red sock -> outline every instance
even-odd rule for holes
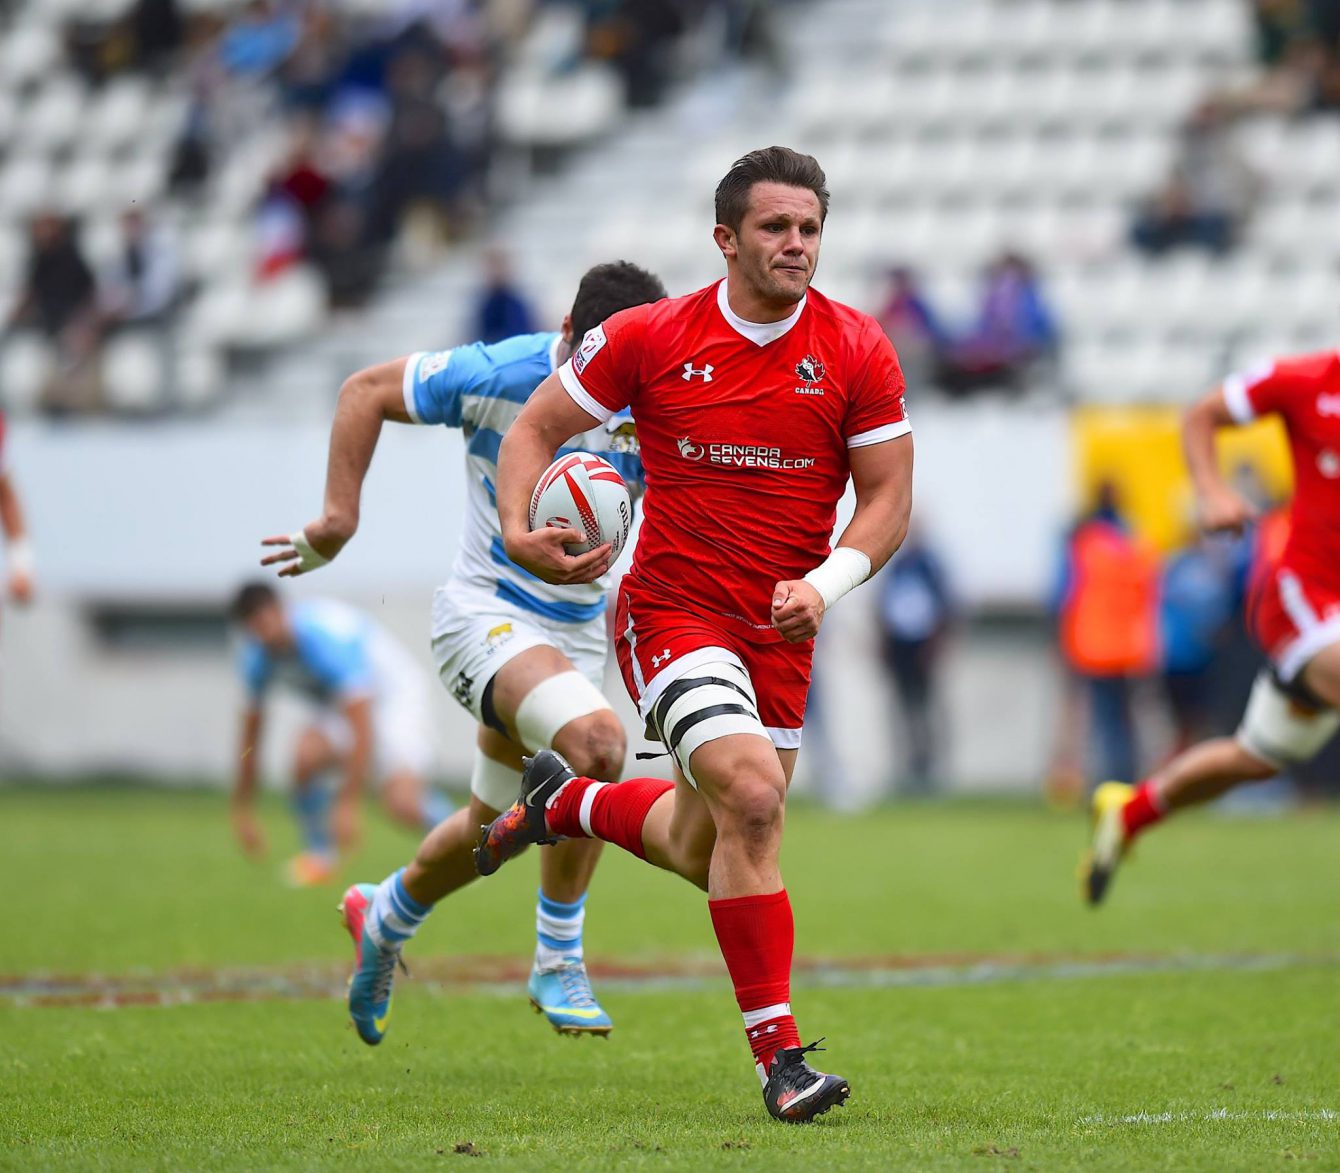
[[[611,784],[587,778],[578,778],[564,786],[545,814],[550,832],[569,837],[593,837],[619,846],[640,858],[646,859],[642,843],[643,826],[654,803],[675,784],[667,780],[646,778]]]
[[[709,908],[718,942],[734,985],[737,1002],[745,1020],[746,1034],[761,1077],[764,1081],[776,1050],[801,1044],[789,1003],[789,984],[794,945],[794,921],[786,889],[776,893],[709,901]]]
[[[1122,808],[1122,816],[1124,829],[1127,839],[1132,839],[1146,827],[1160,821],[1166,813],[1162,801],[1149,780],[1138,785],[1132,796]]]

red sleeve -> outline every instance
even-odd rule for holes
[[[844,429],[848,447],[859,447],[883,442],[911,431],[905,408],[905,381],[896,353],[889,339],[873,320],[868,320],[857,353],[857,369],[853,372]]]
[[[1292,406],[1298,399],[1309,396],[1316,391],[1324,375],[1324,369],[1315,356],[1272,361],[1254,369],[1229,376],[1224,382],[1222,391],[1227,408],[1236,422],[1246,423],[1265,414],[1279,413],[1287,416]]]
[[[593,417],[605,421],[633,402],[639,389],[639,377],[649,306],[641,305],[621,311],[588,332],[570,359],[559,368],[558,374],[570,397]]]

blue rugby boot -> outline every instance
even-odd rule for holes
[[[370,1046],[380,1043],[386,1031],[391,1007],[391,990],[396,964],[405,969],[398,947],[384,948],[376,943],[367,930],[366,921],[376,889],[375,885],[365,883],[350,886],[338,907],[343,922],[355,944],[355,966],[349,981],[347,999],[350,1016],[361,1039]]]
[[[612,1020],[595,999],[583,961],[579,958],[565,958],[560,965],[542,970],[537,967],[533,969],[528,984],[531,1003],[537,1012],[543,1014],[558,1033],[573,1036],[588,1034],[607,1038],[613,1027]]]

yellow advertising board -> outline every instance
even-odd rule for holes
[[[1072,414],[1072,450],[1078,502],[1085,510],[1092,505],[1099,486],[1107,481],[1115,487],[1120,510],[1136,531],[1165,552],[1184,545],[1193,525],[1192,491],[1183,460],[1180,439],[1181,410],[1170,406],[1078,407]],[[1273,502],[1287,498],[1292,491],[1292,465],[1284,428],[1278,419],[1266,418],[1245,427],[1223,429],[1217,439],[1221,467],[1231,482]]]

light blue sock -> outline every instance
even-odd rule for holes
[[[332,855],[334,850],[330,829],[330,811],[333,799],[333,790],[327,777],[319,776],[310,781],[305,787],[296,787],[291,796],[291,808],[298,825],[304,850],[312,854]]]
[[[431,786],[425,786],[421,806],[421,816],[425,830],[430,831],[453,814],[456,807],[445,794]]]
[[[566,959],[581,959],[583,955],[583,935],[585,893],[576,901],[568,903],[551,900],[542,890],[538,893],[537,914],[537,945],[535,963],[541,970],[554,968]]]
[[[368,929],[374,940],[383,947],[397,947],[413,936],[431,910],[431,906],[424,905],[414,900],[404,888],[402,867],[377,886],[367,921]]]

